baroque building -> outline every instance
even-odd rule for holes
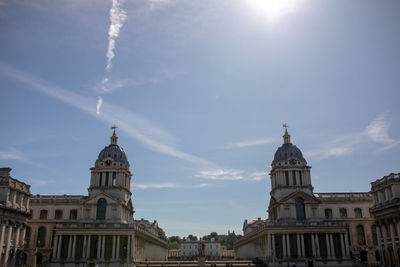
[[[36,263],[36,266],[131,266],[134,262],[142,260],[165,260],[167,256],[167,243],[159,237],[159,229],[156,220],[152,223],[145,220],[134,220],[134,210],[131,198],[132,194],[130,188],[132,175],[130,171],[130,165],[125,152],[117,143],[118,139],[113,126],[114,131],[111,137],[111,143],[100,152],[94,165],[91,169],[90,185],[88,189],[88,195],[35,195],[30,199],[31,219],[29,219],[26,235],[26,250],[28,263]]]
[[[27,229],[26,222],[30,215],[29,208],[30,186],[13,178],[10,176],[11,168],[0,168],[0,266],[15,266],[26,260],[24,252],[24,241],[26,229]]]
[[[382,256],[382,263],[389,266],[400,266],[400,173],[396,174],[392,173],[371,183],[371,193],[373,196],[374,204],[370,211],[375,218],[376,222],[377,241],[380,253]]]
[[[242,259],[256,259],[266,262],[270,266],[290,266],[294,263],[298,266],[350,266],[356,263],[374,265],[379,265],[379,252],[377,246],[374,220],[368,211],[373,204],[372,195],[368,192],[354,193],[314,193],[311,177],[311,168],[303,156],[301,150],[291,143],[290,136],[286,128],[283,138],[284,143],[277,150],[271,165],[270,177],[271,189],[267,220],[260,219],[249,222],[245,219],[243,227],[244,236],[235,245],[236,257]]]

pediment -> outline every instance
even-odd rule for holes
[[[99,192],[98,194],[94,195],[93,195],[83,202],[83,204],[92,204],[97,205],[98,200],[101,198],[107,199],[106,200],[108,205],[109,204],[120,204],[120,201],[119,201],[110,195],[104,192]]]
[[[281,203],[291,203],[295,202],[296,198],[302,197],[305,201],[310,202],[318,203],[320,202],[317,198],[302,191],[297,191],[290,194],[279,201]]]

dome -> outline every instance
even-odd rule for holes
[[[280,161],[287,160],[291,157],[295,157],[299,160],[304,161],[306,161],[303,156],[301,151],[297,146],[293,145],[290,143],[286,143],[281,146],[278,149],[275,153],[273,163]]]
[[[117,162],[126,163],[128,162],[127,157],[125,152],[122,148],[115,144],[111,144],[107,146],[99,153],[99,155],[97,161],[101,161],[106,158],[109,157],[113,159],[113,160]]]

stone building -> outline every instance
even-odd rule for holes
[[[34,195],[30,201],[32,217],[28,222],[27,235],[26,239],[27,245],[28,263],[36,262],[37,265],[50,266],[131,266],[135,261],[146,260],[165,260],[167,256],[167,243],[159,238],[157,221],[151,223],[145,220],[135,221],[133,217],[134,211],[132,204],[130,187],[131,179],[130,165],[125,152],[117,143],[118,138],[114,130],[110,145],[106,146],[99,154],[94,166],[91,170],[90,184],[87,196],[81,195]]]
[[[289,134],[285,128],[284,143],[276,152],[271,165],[270,178],[271,185],[270,198],[268,209],[268,218],[264,220],[260,219],[251,222],[245,221],[243,227],[244,236],[235,245],[236,258],[245,259],[257,259],[268,262],[269,266],[286,266],[294,263],[298,266],[351,266],[354,262],[367,263],[371,265],[378,264],[376,254],[377,250],[374,227],[374,220],[369,213],[369,209],[373,204],[372,196],[368,192],[358,193],[314,193],[311,178],[311,168],[297,147],[291,143]]]
[[[15,266],[24,261],[26,255],[23,253],[26,228],[26,222],[29,216],[29,208],[30,186],[13,178],[10,176],[11,168],[0,168],[0,266]]]
[[[392,173],[371,183],[371,193],[373,196],[374,204],[370,211],[375,218],[376,223],[377,241],[383,264],[390,266],[397,265],[395,266],[400,266],[400,173],[396,174]]]
[[[197,257],[199,248],[198,249],[199,244],[200,244],[198,240],[188,240],[181,243],[181,258],[185,259],[189,259]],[[212,260],[219,259],[220,257],[221,246],[219,242],[217,242],[213,239],[208,241],[201,241],[204,245],[204,255],[207,259]]]

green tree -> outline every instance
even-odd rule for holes
[[[163,240],[168,242],[168,239],[163,229],[159,227],[158,228],[158,234],[159,238]]]

